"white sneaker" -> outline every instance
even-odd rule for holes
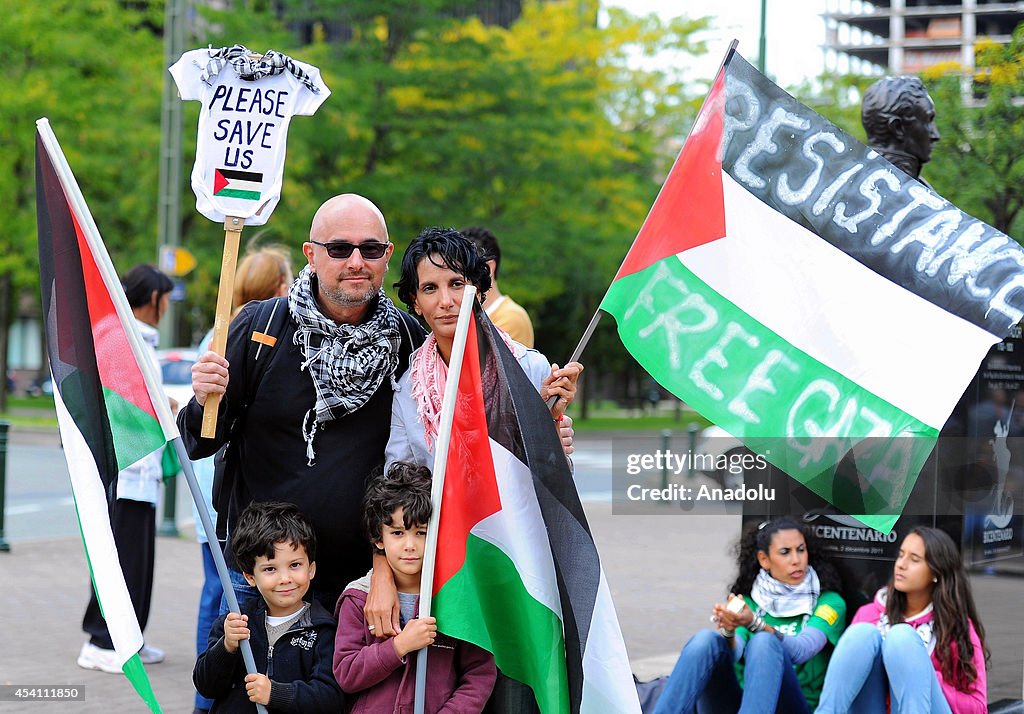
[[[86,642],[83,646],[78,657],[77,662],[78,666],[91,670],[96,670],[114,674],[122,674],[123,671],[114,650],[103,649],[91,644],[90,642]]]
[[[144,644],[142,648],[139,650],[138,654],[142,663],[147,665],[160,663],[164,661],[166,656],[163,650]]]

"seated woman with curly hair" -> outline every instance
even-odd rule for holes
[[[728,712],[806,714],[817,704],[831,651],[845,627],[846,605],[839,592],[842,583],[833,565],[817,551],[805,525],[792,518],[784,517],[758,525],[753,523],[743,532],[737,550],[738,574],[726,602],[714,604],[712,618],[719,628],[700,631],[686,643],[655,709],[655,714],[689,714],[696,711],[720,714]]]

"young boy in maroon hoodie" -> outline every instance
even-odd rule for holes
[[[338,624],[332,670],[347,697],[351,713],[413,712],[416,650],[429,646],[424,712],[431,714],[439,712],[469,714],[481,712],[494,686],[496,671],[492,655],[472,644],[437,633],[435,617],[416,618],[427,523],[431,514],[431,473],[426,467],[397,461],[387,474],[377,477],[369,484],[364,501],[364,524],[374,548],[384,554],[393,572],[401,606],[401,630],[396,637],[378,639],[367,625],[363,613],[369,586],[369,575],[349,584],[339,600],[336,612]]]

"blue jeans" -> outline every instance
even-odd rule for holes
[[[218,615],[219,607],[223,592],[212,554],[208,543],[200,543],[203,563],[204,579],[198,607],[196,641],[197,655],[206,651],[209,638],[209,634]],[[201,709],[210,709],[213,703],[213,699],[207,699],[196,692],[195,701],[195,707]]]
[[[257,588],[248,584],[243,573],[229,567],[228,571],[234,593],[241,609],[245,608],[246,603],[251,602],[253,599],[261,597]],[[219,616],[225,616],[229,611],[226,596],[222,596],[220,600]]]
[[[891,714],[950,714],[951,710],[937,679],[931,659],[921,638],[913,628],[906,624],[893,626],[884,639],[874,624],[857,623],[846,630],[831,657],[817,714],[869,714],[886,711],[885,697],[888,688],[891,702]]]
[[[735,673],[733,648],[730,642],[713,630],[701,630],[685,645],[653,714],[736,714],[772,714],[805,714],[809,711],[794,669],[778,638],[773,634],[763,632],[755,635],[747,642],[743,655],[745,664],[744,677],[745,686],[741,688]]]

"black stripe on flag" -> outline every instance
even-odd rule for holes
[[[55,387],[92,453],[107,494],[108,503],[113,503],[118,468],[99,370],[97,364],[80,250],[70,207],[59,179],[41,140],[37,133],[36,152],[36,193],[41,293],[48,355]]]
[[[550,413],[537,391],[479,306],[475,306],[475,316],[480,326],[483,381],[486,398],[489,435],[529,467],[547,532],[557,577],[562,613],[568,683],[571,713],[580,712],[583,683],[583,659],[600,584],[601,570],[599,557],[559,438]],[[488,359],[488,353],[497,359]]]
[[[723,170],[759,200],[814,233],[876,273],[944,309],[1000,337],[1009,333],[1008,317],[989,301],[1000,292],[1012,310],[1024,310],[1024,291],[1016,281],[1024,262],[1018,244],[1001,232],[962,211],[785,92],[733,51],[726,66],[726,89]],[[951,276],[951,265],[964,264]],[[837,220],[840,211],[845,218],[846,227]],[[811,151],[820,166],[807,157]],[[784,118],[788,124],[772,125]]]
[[[263,182],[263,174],[222,168],[217,169],[222,176],[228,179],[241,180],[259,183]]]

